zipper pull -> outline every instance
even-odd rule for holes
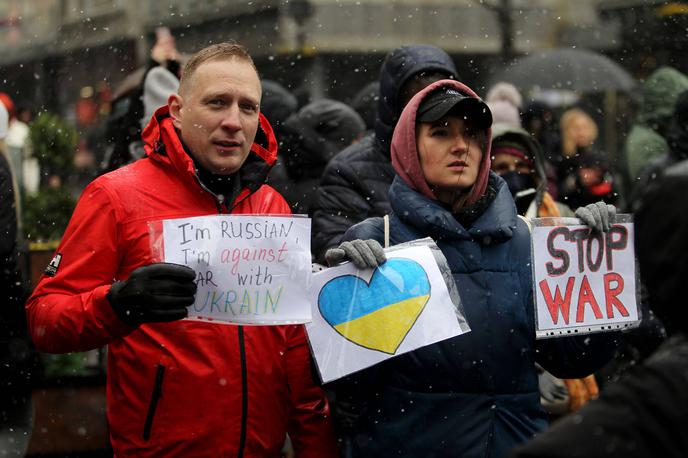
[[[219,204],[221,205],[223,204],[225,200],[225,196],[221,194],[218,194],[216,197]]]

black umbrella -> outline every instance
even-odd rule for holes
[[[492,78],[492,82],[489,87],[500,81],[506,81],[512,83],[525,93],[529,93],[533,90],[542,89],[552,89],[567,90],[586,93],[612,91],[628,92],[634,88],[636,83],[632,76],[618,64],[604,55],[588,50],[565,48],[537,52],[517,59]]]

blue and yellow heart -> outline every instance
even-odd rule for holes
[[[322,288],[318,298],[318,305],[321,315],[338,333],[351,342],[366,348],[390,354],[395,354],[400,345],[419,317],[428,301],[431,293],[430,283],[426,273],[420,264],[412,260],[403,258],[393,258],[375,269],[369,283],[354,275],[346,275],[332,279]]]

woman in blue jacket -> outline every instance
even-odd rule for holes
[[[500,457],[547,425],[540,403],[535,361],[560,378],[582,377],[595,371],[613,355],[614,342],[608,334],[535,341],[529,228],[518,216],[508,186],[490,170],[490,110],[471,89],[453,80],[440,80],[420,92],[407,104],[394,131],[391,152],[396,175],[389,192],[392,209],[389,226],[390,245],[431,236],[447,258],[457,284],[471,332],[397,357],[336,383],[337,400],[354,403],[360,409],[353,437],[354,456],[463,457]],[[347,230],[344,245],[327,253],[331,262],[347,256],[360,266],[362,253],[371,267],[384,258],[378,244],[384,240],[383,218],[371,218]],[[605,218],[606,204],[597,207]],[[599,212],[595,223],[602,223]]]

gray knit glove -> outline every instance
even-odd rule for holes
[[[616,212],[616,206],[600,201],[583,207],[579,207],[575,212],[576,217],[582,220],[586,225],[599,232],[607,232],[612,224],[615,222]]]
[[[327,251],[325,257],[329,266],[335,266],[349,259],[358,269],[374,268],[386,261],[386,256],[380,243],[373,239],[363,240],[358,239],[341,243],[338,248],[332,248]]]

